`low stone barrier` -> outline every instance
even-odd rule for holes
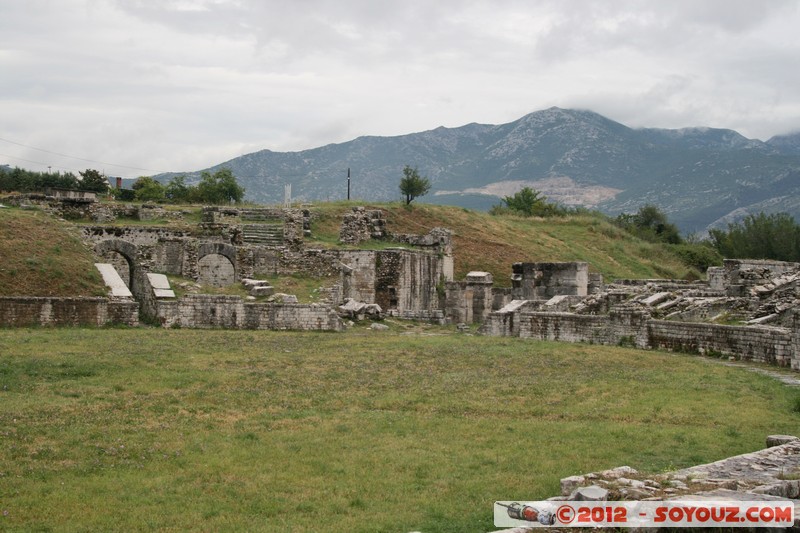
[[[336,312],[326,305],[316,304],[248,303],[238,296],[190,295],[174,301],[158,301],[157,306],[157,318],[163,327],[246,329],[287,330],[311,330],[342,331],[345,327]]]
[[[74,297],[70,298],[48,297],[0,297],[0,326],[15,327],[46,326],[101,326],[113,324],[122,324],[132,326],[138,326],[139,303],[132,301],[115,301],[100,297]]]
[[[627,345],[642,348],[653,348],[695,353],[726,355],[800,370],[800,333],[787,328],[760,326],[732,326],[703,323],[653,320],[640,313],[622,308],[613,310],[607,315],[582,315],[571,313],[523,312],[512,310],[493,313],[482,329],[484,334],[569,342],[581,342],[608,345]]]
[[[650,344],[652,348],[669,349],[688,352],[715,353],[722,355],[732,355],[743,359],[790,367],[792,359],[792,331],[786,328],[758,326],[734,326],[699,323],[652,320],[648,322]]]

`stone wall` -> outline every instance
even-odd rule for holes
[[[725,288],[729,296],[742,296],[749,288],[766,282],[770,278],[800,269],[800,263],[795,263],[767,260],[725,259],[723,263],[724,276],[722,284]]]
[[[479,331],[482,334],[494,336],[520,336],[521,314],[528,311],[534,304],[527,300],[513,300],[499,310],[490,314]]]
[[[291,330],[315,330],[340,331],[344,329],[341,319],[329,306],[314,304],[246,303],[242,298],[235,296],[193,295],[183,297],[175,301],[159,301],[157,305],[157,317],[163,327],[244,329]]]
[[[588,263],[582,262],[567,262],[565,263],[513,263],[512,270],[513,295],[514,299],[536,300],[548,300],[554,296],[565,295],[587,296],[588,292],[589,277]]]
[[[340,229],[339,240],[343,244],[357,245],[362,242],[374,239],[382,239],[386,238],[385,223],[382,210],[368,210],[363,207],[353,207],[351,212],[344,213]]]
[[[647,347],[647,316],[634,310],[621,309],[604,316],[580,315],[569,313],[550,313],[536,312],[520,313],[519,337],[569,342],[581,342],[608,345],[628,345],[643,348]]]
[[[470,272],[464,281],[458,282],[446,282],[445,287],[445,310],[448,320],[454,323],[463,323],[467,324],[476,323],[482,324],[491,313],[493,309],[493,292],[492,287],[493,281],[492,274],[485,272]]]
[[[139,324],[138,316],[139,304],[132,301],[113,301],[103,297],[67,298],[43,297],[0,297],[0,325],[14,327],[47,326],[100,326],[112,324],[120,324],[135,326]]]
[[[649,344],[652,348],[666,349],[694,353],[715,353],[734,356],[743,359],[784,366],[790,366],[792,361],[793,343],[791,330],[784,328],[757,326],[732,326],[701,323],[652,320],[648,322]]]
[[[712,353],[794,368],[800,370],[800,331],[796,333],[787,328],[756,326],[731,326],[703,323],[652,320],[645,314],[635,309],[615,308],[607,315],[582,315],[567,313],[529,312],[530,303],[516,300],[505,309],[491,315],[480,332],[484,334],[569,342],[580,342],[609,345],[628,345],[643,348],[667,349],[691,353]]]

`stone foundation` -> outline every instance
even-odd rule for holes
[[[800,370],[800,355],[795,349],[800,333],[787,328],[755,326],[730,326],[705,323],[652,320],[645,314],[634,310],[615,308],[607,315],[582,315],[571,313],[550,313],[524,311],[532,305],[526,301],[516,301],[504,309],[491,315],[481,331],[485,334],[501,336],[515,336],[540,340],[633,346],[641,348],[665,349],[691,353],[726,355]]]
[[[176,301],[158,301],[157,306],[156,317],[163,327],[244,329],[341,331],[345,328],[340,318],[329,306],[314,304],[246,303],[242,298],[235,296],[193,295],[183,297]]]
[[[102,326],[116,324],[139,326],[139,304],[133,301],[115,301],[100,297],[94,298],[14,297],[0,297],[0,325],[14,327],[51,326]]]

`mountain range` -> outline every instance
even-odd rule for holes
[[[540,191],[552,201],[595,208],[613,215],[623,212],[633,213],[646,202],[659,206],[684,232],[700,232],[740,219],[749,213],[785,211],[800,219],[800,133],[773,137],[766,142],[746,138],[733,130],[709,128],[661,129],[634,129],[590,111],[554,108],[528,114],[514,122],[498,125],[473,124],[390,137],[364,136],[350,141],[297,152],[258,151],[209,167],[208,172],[228,166],[246,190],[246,199],[261,203],[280,203],[284,197],[284,185],[291,183],[294,201],[344,200],[347,193],[347,169],[351,172],[351,198],[372,201],[401,199],[398,187],[404,165],[414,166],[432,182],[431,192],[417,201],[486,209],[527,185]],[[183,173],[189,183],[198,179],[201,171]],[[162,174],[155,178],[165,180],[176,174]]]

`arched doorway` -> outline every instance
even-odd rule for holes
[[[198,251],[198,282],[216,287],[223,287],[236,283],[236,250],[233,246],[222,243],[202,243]]]
[[[98,243],[95,247],[95,253],[106,262],[113,265],[122,279],[130,290],[134,292],[135,276],[135,259],[137,254],[137,250],[136,246],[126,241],[115,239],[110,239]]]

